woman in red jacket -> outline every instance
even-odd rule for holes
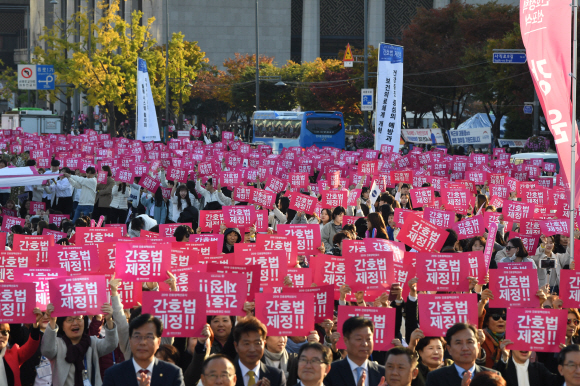
[[[20,373],[20,366],[35,354],[40,344],[40,332],[38,324],[43,315],[39,308],[35,308],[34,312],[36,316],[36,322],[30,330],[30,336],[26,343],[21,347],[15,343],[11,348],[7,348],[10,331],[10,324],[0,324],[0,385],[8,385],[21,386]]]

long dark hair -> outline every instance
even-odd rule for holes
[[[186,192],[186,196],[183,200],[185,200],[188,206],[192,206],[191,201],[189,195],[189,191],[185,185],[180,185],[177,189],[175,193],[178,202],[177,205],[178,210],[180,211],[182,210],[182,199],[180,195],[181,190]]]
[[[379,213],[374,212],[368,214],[367,218],[371,225],[371,229],[368,229],[369,233],[372,234],[372,230],[376,228],[376,238],[383,238],[388,239],[386,228],[382,215]]]
[[[519,249],[516,255],[516,257],[524,258],[529,256],[528,252],[525,246],[520,238],[513,238],[508,241],[509,244],[510,242],[513,247],[518,248],[520,248]]]
[[[163,198],[162,188],[158,188],[155,193],[154,195],[155,201],[155,206],[157,207],[161,207],[164,201]]]
[[[119,184],[118,189],[123,194],[125,194],[127,185],[126,182],[121,182],[123,183]]]
[[[30,200],[24,200],[20,208],[19,213],[21,218],[25,218],[28,214],[28,210],[26,208],[26,203]]]

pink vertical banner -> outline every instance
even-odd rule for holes
[[[0,323],[6,323],[11,324],[18,323],[36,323],[36,317],[33,311],[36,306],[36,287],[34,283],[0,283]]]
[[[201,336],[201,333],[206,323],[206,299],[204,294],[197,292],[169,292],[147,291],[142,294],[142,313],[148,313],[157,317],[163,322],[164,329],[162,337],[182,337]]]
[[[477,298],[477,294],[422,294],[418,303],[419,313],[425,316],[426,320],[421,322],[421,328],[426,336],[444,336],[449,328],[457,323],[468,323],[477,326],[478,322]]]
[[[314,308],[314,294],[310,293],[286,293],[282,294],[266,293],[257,293],[255,299],[255,316],[266,325],[268,332],[268,336],[308,336],[314,327],[314,314],[312,311]]]
[[[338,330],[341,334],[341,336],[336,346],[340,349],[346,349],[342,334],[343,323],[351,317],[358,316],[373,321],[375,329],[373,337],[374,341],[374,349],[378,351],[387,351],[393,347],[392,340],[395,339],[395,326],[396,310],[393,308],[375,307],[339,306],[337,318],[338,320]]]
[[[106,289],[106,280],[104,276],[91,275],[93,276],[85,276],[65,277],[53,279],[49,281],[50,299],[56,310],[52,313],[53,317],[65,316],[88,315],[93,315],[100,314],[102,305],[107,302]]]
[[[506,331],[505,338],[515,342],[507,347],[510,350],[546,352],[553,352],[555,353],[560,351],[559,344],[565,344],[566,340],[567,320],[568,311],[565,309],[556,310],[552,309],[538,309],[508,308],[507,312]]]
[[[488,231],[488,236],[485,247],[484,252],[484,264],[486,268],[486,272],[489,268],[489,267],[494,249],[495,242],[496,238],[496,234],[499,226],[495,223],[490,223]]]

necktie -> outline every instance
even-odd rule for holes
[[[248,384],[247,386],[255,386],[256,382],[255,377],[255,373],[252,371],[248,371],[247,374],[249,375],[249,379]]]
[[[149,374],[149,370],[145,369],[142,369],[137,372],[141,375],[142,374],[148,375]]]
[[[360,366],[355,369],[357,372],[357,376],[356,383],[358,386],[358,383],[362,374],[364,370],[362,366],[361,368]]]

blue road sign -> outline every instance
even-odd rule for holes
[[[525,105],[523,110],[524,112],[524,114],[532,114],[533,112],[533,106],[531,105]]]
[[[55,82],[54,65],[37,65],[37,90],[55,90]]]
[[[361,92],[361,110],[364,111],[372,111],[374,106],[373,99],[373,89],[362,89]]]
[[[497,63],[518,64],[525,64],[527,60],[526,55],[525,53],[493,53],[493,63]]]

